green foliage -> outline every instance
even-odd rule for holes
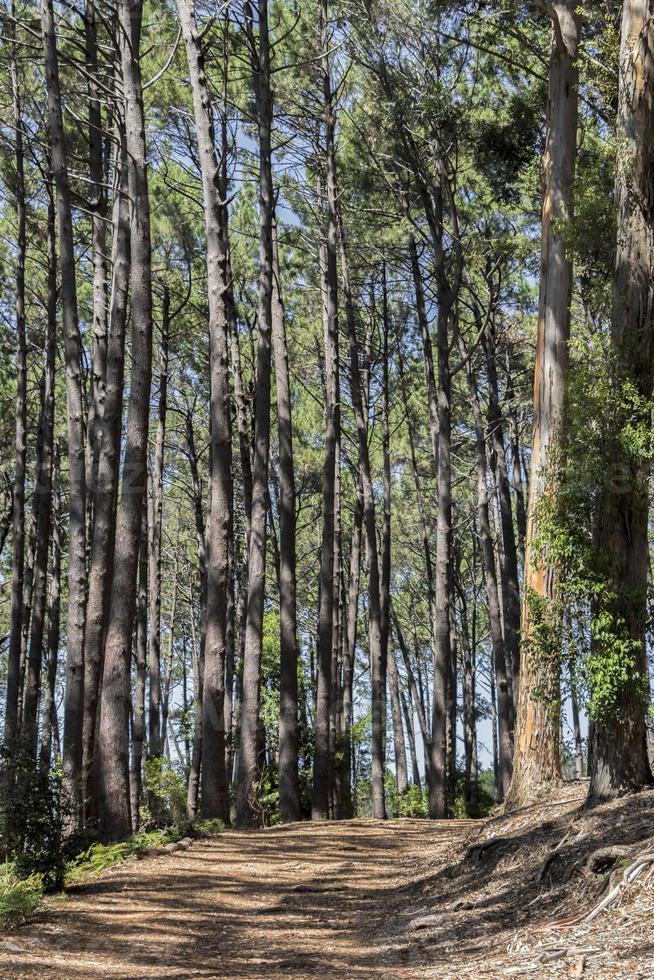
[[[0,878],[0,924],[5,925],[20,923],[36,911],[39,906],[43,896],[44,889],[42,876],[38,874],[33,874],[26,878],[19,876],[10,864],[6,863],[3,874]]]
[[[145,760],[143,781],[145,802],[141,808],[141,824],[147,827],[158,827],[170,825],[183,826],[188,823],[186,812],[186,782],[183,774],[161,757]]]
[[[0,768],[0,855],[13,862],[13,871],[18,877],[27,879],[35,874],[40,875],[44,890],[56,890],[63,883],[64,861],[64,801],[60,772],[44,773],[38,767],[31,752],[18,748],[10,758],[6,756]]]
[[[221,833],[224,829],[224,824],[219,818],[213,818],[211,819],[206,819],[194,822],[193,828],[196,833],[201,836],[211,836]]]
[[[641,621],[644,636],[645,596],[636,594],[615,574],[619,555],[603,551],[598,544],[597,528],[600,515],[626,494],[632,499],[645,494],[645,473],[652,455],[651,408],[630,381],[624,378],[605,335],[580,329],[572,347],[572,365],[567,392],[568,419],[560,444],[552,448],[544,493],[536,510],[535,561],[556,577],[556,595],[549,601],[534,593],[526,597],[534,629],[529,654],[545,664],[559,659],[566,646],[578,683],[578,691],[591,716],[596,719],[619,715],[621,700],[627,687],[644,697],[646,680],[634,669],[642,644],[633,625]],[[550,690],[539,692],[545,700],[556,695]]]
[[[115,865],[130,859],[141,856],[151,849],[162,847],[166,844],[180,839],[182,831],[175,830],[142,832],[132,836],[126,841],[110,844],[95,843],[72,859],[66,866],[66,880],[73,882],[89,874],[97,874]]]
[[[398,817],[411,818],[424,818],[428,817],[428,797],[427,792],[414,784],[410,784],[405,791],[397,796],[397,809],[396,814]]]

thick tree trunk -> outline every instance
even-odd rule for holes
[[[68,461],[70,510],[68,540],[68,609],[66,679],[64,707],[63,768],[64,783],[72,806],[71,824],[76,826],[81,818],[83,689],[84,679],[84,633],[86,598],[86,484],[82,387],[81,342],[78,318],[75,259],[70,190],[60,88],[56,37],[52,0],[42,0],[41,13],[52,165],[56,193],[61,277],[61,302],[64,345],[68,435],[67,457]]]
[[[210,501],[207,532],[207,581],[202,720],[202,782],[201,805],[204,816],[229,820],[228,784],[225,757],[225,663],[227,651],[229,569],[229,547],[232,502],[231,439],[228,370],[228,260],[223,195],[227,191],[219,158],[224,157],[228,148],[223,145],[219,152],[215,144],[212,105],[205,70],[203,49],[197,29],[193,4],[185,0],[179,0],[178,5],[186,47],[193,99],[205,209],[205,230],[207,238],[207,262],[210,342],[211,408]]]
[[[103,840],[120,839],[131,834],[129,783],[129,724],[132,636],[136,602],[140,531],[147,480],[147,443],[152,370],[152,286],[150,220],[140,59],[142,0],[121,0],[119,8],[129,190],[131,200],[132,338],[132,365],[121,504],[117,523],[114,568],[107,634],[98,739],[99,759],[99,790],[101,833]]]
[[[545,493],[556,493],[546,470],[563,425],[563,401],[568,368],[568,347],[572,282],[572,263],[567,247],[564,224],[571,216],[575,166],[579,77],[576,59],[579,27],[576,16],[577,0],[562,0],[549,5],[556,20],[550,65],[549,120],[544,163],[546,182],[542,219],[542,259],[534,395],[534,421],[524,583],[523,630],[523,653],[517,706],[513,776],[507,803],[511,806],[523,805],[560,779],[559,740],[560,695],[558,666],[534,649],[535,632],[538,626],[534,612],[536,605],[552,605],[556,588],[555,577],[545,558],[536,554],[539,533],[538,506]]]
[[[279,786],[281,818],[283,822],[297,821],[300,816],[298,765],[298,650],[296,601],[295,484],[292,431],[290,382],[285,319],[281,293],[277,239],[274,235],[274,273],[272,307],[272,335],[276,381],[279,446],[279,478],[280,490],[279,513],[280,555],[279,593],[280,597],[280,709],[279,732]]]
[[[250,21],[248,32],[256,91],[260,168],[259,189],[260,201],[259,298],[253,482],[251,527],[249,547],[247,616],[245,638],[236,810],[236,821],[241,826],[258,825],[260,818],[257,808],[257,794],[259,779],[259,725],[261,666],[265,580],[269,448],[270,438],[270,388],[273,270],[273,226],[274,204],[271,153],[272,101],[270,78],[270,56],[267,0],[260,0],[258,11],[258,43],[255,42],[253,27]]]
[[[636,424],[649,431],[651,424],[651,402],[654,378],[654,231],[652,215],[654,196],[652,181],[654,158],[654,0],[630,0],[623,5],[619,80],[616,197],[618,226],[611,339],[615,360],[616,402],[624,399],[627,384],[642,401]],[[590,800],[603,799],[634,790],[653,781],[647,748],[646,712],[649,701],[646,632],[647,621],[649,484],[650,464],[646,457],[626,461],[618,434],[610,448],[613,479],[605,491],[601,509],[599,533],[600,553],[606,558],[609,588],[614,595],[610,610],[619,642],[632,646],[633,663],[628,666],[628,677],[614,693],[614,702],[608,712],[594,720],[590,750]],[[601,646],[595,654],[602,658]]]
[[[96,485],[94,489],[94,507],[85,637],[84,711],[83,728],[83,795],[88,818],[97,814],[93,768],[95,755],[99,699],[113,570],[122,421],[126,323],[130,270],[130,224],[126,149],[122,129],[117,129],[121,142],[116,157],[113,216],[112,276],[104,388],[104,400],[101,416],[96,418],[96,427],[100,429],[97,462]]]

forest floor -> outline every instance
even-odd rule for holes
[[[195,841],[189,849],[126,862],[68,889],[65,897],[50,899],[35,919],[0,938],[0,977],[111,978],[370,977],[453,979],[468,977],[654,977],[654,866],[593,921],[568,921],[592,909],[633,854],[639,854],[654,833],[654,791],[591,810],[582,810],[584,786],[567,786],[555,802],[482,822],[406,820],[300,824],[248,832],[227,831],[215,837]],[[597,849],[615,845],[625,849],[602,857]]]

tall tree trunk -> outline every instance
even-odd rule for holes
[[[335,123],[329,50],[329,0],[320,0],[321,58],[325,128],[324,164],[326,173],[325,190],[326,216],[320,249],[323,305],[325,384],[325,440],[322,495],[322,532],[320,560],[315,741],[313,765],[312,819],[328,818],[329,812],[329,738],[334,612],[333,577],[334,573],[335,497],[337,450],[340,438],[340,402],[338,312]]]
[[[432,452],[435,469],[438,464],[438,402],[434,364],[432,340],[427,317],[423,281],[415,239],[412,235],[409,240],[409,251],[416,302],[416,308],[424,355],[428,402],[428,410],[429,428]]]
[[[486,438],[476,376],[472,364],[468,360],[466,370],[474,421],[477,464],[477,516],[487,599],[491,642],[492,669],[494,670],[498,700],[498,742],[499,761],[498,782],[503,799],[508,791],[511,779],[513,747],[512,733],[512,709],[507,671],[494,547],[490,521],[488,500],[489,486],[487,463]],[[461,347],[462,356],[467,356]]]
[[[339,816],[346,818],[353,816],[352,784],[351,780],[352,766],[353,683],[357,636],[358,611],[360,579],[363,508],[362,497],[358,486],[355,500],[350,552],[350,562],[346,608],[346,624],[344,642],[342,674],[342,725],[340,733],[342,756],[340,780],[341,792]]]
[[[385,653],[391,704],[391,714],[397,790],[402,794],[408,786],[407,765],[395,654],[390,641],[390,600],[392,560],[391,551],[391,465],[389,416],[390,412],[389,332],[390,328],[386,266],[384,261],[382,268],[382,441],[383,467],[383,511],[380,571],[381,631],[381,642]]]
[[[437,335],[438,367],[438,412],[439,434],[438,440],[436,561],[434,591],[435,642],[434,647],[434,680],[430,756],[429,815],[433,819],[444,819],[447,815],[447,714],[449,691],[452,681],[450,637],[451,623],[451,547],[452,525],[451,472],[451,379],[449,361],[449,339],[448,322],[452,298],[441,288],[438,316]]]
[[[105,156],[103,142],[101,92],[98,84],[99,72],[96,0],[85,0],[84,17],[85,39],[85,63],[88,99],[88,129],[89,169],[92,215],[93,308],[92,317],[91,388],[88,413],[87,478],[87,514],[91,517],[95,496],[98,461],[101,444],[107,362],[108,327],[107,264],[107,204]]]
[[[488,384],[488,418],[491,449],[490,462],[493,475],[497,487],[502,545],[499,553],[502,590],[505,654],[509,674],[509,685],[512,696],[511,710],[514,711],[513,698],[518,697],[520,662],[520,604],[517,554],[510,487],[497,373],[497,351],[492,317],[484,337],[484,348],[486,355],[486,369]]]
[[[83,689],[84,681],[84,633],[86,598],[86,486],[82,384],[81,347],[77,303],[75,259],[70,190],[60,88],[57,47],[52,0],[42,0],[41,13],[52,165],[56,193],[61,277],[61,299],[64,345],[68,432],[68,457],[70,510],[68,540],[68,609],[66,679],[64,709],[63,768],[64,783],[72,806],[71,823],[76,826],[81,818]]]
[[[56,688],[60,632],[60,592],[61,570],[61,530],[60,445],[58,444],[54,453],[53,468],[52,523],[52,549],[50,587],[48,602],[47,665],[47,685],[44,699],[43,714],[43,725],[41,737],[40,765],[43,772],[49,772],[51,765],[53,740],[58,746],[59,738],[56,705]]]
[[[290,378],[289,373],[285,318],[281,292],[277,238],[275,229],[274,240],[274,272],[272,306],[272,338],[274,354],[276,382],[279,444],[279,477],[280,489],[279,512],[280,560],[279,592],[280,596],[280,709],[279,732],[279,789],[281,818],[283,822],[297,821],[300,815],[298,764],[298,654],[296,596],[296,549],[295,484],[292,431]]]
[[[138,831],[140,823],[140,806],[142,794],[142,771],[146,732],[145,702],[147,664],[148,598],[148,539],[147,516],[144,508],[139,546],[139,570],[135,641],[134,648],[135,674],[132,732],[132,751],[130,788],[131,792],[131,808],[133,828],[134,832]]]
[[[151,519],[148,527],[148,586],[149,608],[148,659],[149,692],[148,703],[148,758],[153,759],[162,756],[163,729],[161,722],[161,608],[162,572],[163,491],[168,381],[170,299],[169,288],[164,283],[162,302],[162,316],[159,361],[159,395],[154,458],[151,476]]]
[[[54,204],[50,198],[48,212],[48,291],[44,378],[36,464],[35,506],[36,540],[34,563],[31,627],[28,652],[22,727],[25,744],[31,754],[36,752],[40,690],[46,617],[48,561],[51,527],[54,436],[57,303],[55,220]]]
[[[359,467],[363,501],[363,524],[365,529],[368,561],[368,606],[372,709],[372,802],[373,816],[377,819],[386,819],[384,785],[385,753],[386,689],[386,651],[383,646],[379,555],[377,542],[376,515],[368,441],[368,421],[364,408],[364,402],[359,364],[359,345],[357,340],[355,314],[350,284],[343,224],[339,222],[341,261],[346,318],[350,345],[350,385],[358,439]]]
[[[611,334],[611,344],[615,359],[616,403],[624,399],[627,385],[643,400],[635,409],[638,418],[630,423],[651,430],[651,402],[654,379],[654,246],[652,173],[654,165],[654,0],[631,0],[623,5],[620,58],[617,143],[618,153],[615,196],[617,207],[617,242]],[[599,525],[600,553],[606,558],[608,586],[615,598],[609,604],[617,643],[627,645],[634,662],[626,664],[627,678],[613,694],[614,701],[609,710],[594,720],[590,750],[590,800],[605,799],[653,782],[647,749],[646,714],[649,696],[646,635],[649,546],[648,535],[650,463],[645,457],[625,461],[621,442],[617,433],[610,448],[613,477],[603,496]],[[600,639],[595,656],[603,657]]]
[[[126,323],[130,272],[130,228],[127,159],[123,128],[119,126],[117,131],[120,141],[116,154],[114,181],[112,262],[112,275],[103,405],[101,415],[96,420],[99,436],[90,564],[88,576],[88,599],[85,632],[84,711],[83,728],[83,795],[88,819],[97,816],[94,768],[100,687],[104,660],[104,646],[107,627],[113,570],[122,421]]]
[[[477,751],[476,710],[476,676],[475,653],[468,631],[467,608],[465,593],[460,587],[461,625],[461,639],[463,654],[462,658],[463,676],[462,682],[463,694],[464,775],[464,807],[466,816],[473,818],[478,817],[478,776],[476,759]]]
[[[16,344],[15,454],[12,521],[11,597],[11,617],[7,674],[4,740],[9,751],[14,747],[18,731],[22,636],[25,536],[25,488],[27,445],[27,350],[25,300],[26,226],[26,201],[25,194],[23,124],[18,69],[18,55],[15,35],[16,26],[14,21],[11,26],[11,75],[15,140],[15,193],[17,217],[16,287],[15,294]],[[12,18],[16,16],[16,2],[12,2]]]
[[[402,719],[402,708],[400,694],[399,680],[395,658],[395,653],[391,645],[389,648],[387,666],[391,706],[391,714],[393,730],[393,740],[396,774],[396,784],[398,793],[403,794],[408,786],[408,779],[407,760]]]
[[[258,0],[258,44],[255,40],[252,21],[248,23],[249,44],[256,90],[260,167],[259,190],[260,199],[259,300],[255,415],[252,511],[248,568],[248,591],[245,639],[236,811],[238,825],[246,826],[259,823],[256,798],[259,779],[259,722],[262,641],[264,607],[270,417],[270,385],[273,273],[273,226],[274,204],[271,151],[272,103],[267,0]]]
[[[410,690],[406,694],[404,688],[400,686],[400,696],[408,737],[412,774],[412,781],[413,785],[421,789],[421,782],[416,745],[415,728],[413,716],[413,701]]]
[[[187,814],[190,819],[196,819],[199,795],[202,751],[202,716],[204,661],[206,634],[206,600],[207,586],[205,522],[202,507],[202,498],[192,416],[190,409],[185,419],[187,452],[192,481],[192,491],[198,558],[200,574],[200,643],[196,642],[195,620],[191,608],[191,616],[194,698],[192,751],[187,796]]]
[[[132,635],[136,602],[140,531],[147,480],[147,443],[152,371],[152,286],[150,220],[140,59],[142,0],[121,0],[119,8],[129,190],[131,200],[132,338],[132,365],[121,504],[117,523],[114,568],[107,634],[98,739],[101,834],[104,840],[124,838],[131,833],[129,782],[129,723]]]
[[[523,652],[516,720],[513,777],[507,801],[510,806],[523,805],[560,779],[559,738],[560,695],[558,666],[533,649],[538,622],[534,612],[536,604],[552,606],[556,591],[555,576],[547,564],[547,557],[537,555],[538,536],[538,503],[546,493],[556,493],[546,469],[560,436],[563,423],[564,393],[568,369],[568,347],[572,282],[572,263],[565,237],[565,223],[571,218],[576,151],[579,73],[576,61],[579,27],[576,15],[577,0],[563,0],[548,5],[554,19],[554,35],[550,62],[549,121],[544,163],[546,182],[542,219],[542,257],[534,395],[534,421],[524,583],[523,629]]]

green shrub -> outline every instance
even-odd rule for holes
[[[12,862],[14,874],[19,878],[27,879],[38,874],[46,891],[55,890],[62,886],[64,871],[64,841],[65,801],[62,789],[60,772],[42,772],[30,752],[18,748],[10,758],[5,756],[0,767],[0,853],[3,858]]]
[[[426,818],[428,815],[428,801],[427,792],[414,784],[410,784],[405,791],[397,796],[397,816],[405,818]]]
[[[37,909],[42,899],[44,890],[42,877],[37,874],[33,874],[26,878],[18,877],[12,867],[6,862],[4,872],[0,879],[0,922],[4,925],[24,920]]]
[[[224,830],[224,823],[218,818],[195,821],[192,828],[199,836],[211,836],[219,833]]]
[[[186,782],[183,774],[179,772],[167,761],[160,757],[145,761],[144,767],[144,803],[140,810],[141,825],[149,829],[166,827],[172,825],[183,827],[188,825],[186,806]]]
[[[144,854],[149,850],[180,839],[182,832],[178,830],[154,831],[137,833],[125,841],[111,844],[95,843],[74,857],[66,866],[66,881],[73,882],[88,874],[97,874],[119,863]]]

